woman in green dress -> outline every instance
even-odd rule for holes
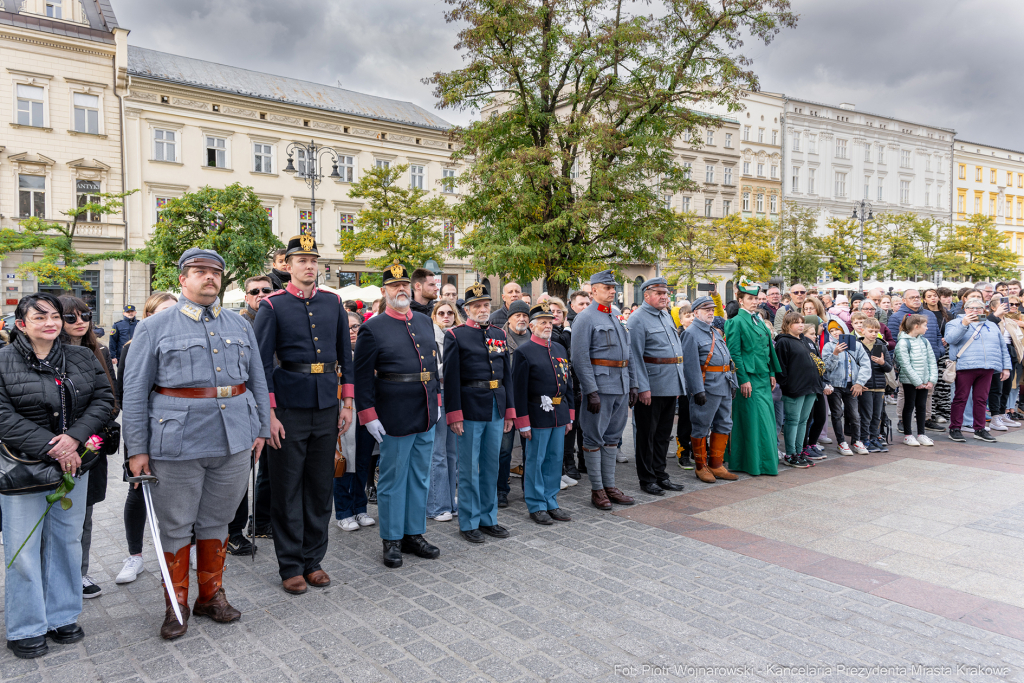
[[[740,281],[737,287],[739,310],[735,317],[725,322],[726,343],[736,367],[739,390],[733,401],[733,429],[727,457],[729,469],[755,475],[778,475],[777,427],[775,421],[772,391],[775,385],[775,373],[781,370],[772,342],[771,332],[760,316],[754,314],[760,289],[758,285]]]

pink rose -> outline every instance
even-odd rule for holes
[[[98,435],[95,434],[87,439],[85,446],[86,449],[92,451],[99,451],[103,443],[103,439]]]

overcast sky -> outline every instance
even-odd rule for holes
[[[793,0],[793,9],[801,15],[798,28],[781,33],[769,47],[749,42],[741,51],[752,57],[763,89],[830,104],[853,102],[860,110],[958,130],[959,138],[1024,151],[1024,128],[1018,123],[1024,107],[1024,89],[1020,84],[1020,27],[1024,25],[1024,2],[1016,0]],[[151,0],[112,0],[121,25],[131,29],[130,44],[281,75],[291,76],[416,103],[434,111],[434,97],[420,79],[437,70],[455,69],[463,62],[453,49],[457,27],[445,24],[442,0],[170,0],[156,4]],[[464,124],[471,115],[452,111],[437,112],[448,121]]]

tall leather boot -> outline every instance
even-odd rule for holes
[[[197,541],[197,574],[199,595],[193,607],[193,613],[197,616],[207,616],[217,622],[226,623],[240,619],[241,613],[227,602],[222,585],[222,577],[227,548],[227,538],[223,541],[216,539],[202,539]]]
[[[164,552],[164,558],[168,568],[177,603],[181,612],[185,624],[179,624],[165,586],[164,593],[166,606],[165,619],[160,629],[160,635],[165,639],[172,639],[185,635],[190,612],[188,604],[189,582],[189,563],[190,545],[187,544],[175,553]]]
[[[729,438],[728,434],[711,433],[711,437],[709,461],[710,471],[717,479],[730,480],[737,480],[738,476],[728,471],[724,464],[724,455]]]
[[[698,479],[706,483],[716,483],[716,477],[708,466],[706,447],[706,440],[703,438],[691,438],[691,445],[695,463],[695,473]]]

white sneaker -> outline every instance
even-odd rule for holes
[[[917,436],[917,441],[920,446],[934,446],[934,441],[927,436],[922,434]]]
[[[100,596],[102,592],[102,588],[93,581],[90,576],[84,574],[82,578],[83,594],[83,599],[89,599],[96,598]]]
[[[851,456],[855,453],[851,449],[847,442],[842,442],[838,445],[837,449],[839,453],[845,456]]]
[[[560,490],[564,490],[568,488],[568,486],[564,481],[560,481]]]
[[[781,461],[786,457],[786,455],[783,451],[779,450],[780,451],[777,451],[780,462]]]
[[[569,487],[577,485],[578,481],[564,474],[561,479],[562,483]]]
[[[856,441],[852,447],[855,453],[860,454],[865,454],[869,453],[868,449],[862,441]]]
[[[358,513],[355,517],[355,521],[362,527],[367,527],[375,525],[376,521],[366,513]]]
[[[354,517],[349,517],[337,521],[337,525],[344,531],[350,532],[357,530],[361,527],[360,526]]]
[[[1001,423],[1006,426],[1015,428],[1021,426],[1021,423],[1016,421],[1009,417],[1009,415],[1004,414],[1000,416]]]
[[[444,512],[432,518],[436,521],[443,522],[447,522],[452,520],[453,516],[451,512]]]
[[[115,579],[115,584],[123,584],[130,583],[136,580],[138,574],[144,571],[144,562],[141,556],[132,555],[125,559],[123,567]]]
[[[197,563],[196,546],[191,544],[190,551],[190,567],[193,571],[197,571]]]
[[[933,421],[938,424],[944,424],[948,423],[948,420],[942,417],[937,416],[933,416]]]
[[[906,435],[903,440],[904,445],[909,446],[916,447],[921,445],[918,439],[913,435]]]
[[[823,433],[817,440],[818,443],[827,445],[833,443],[832,439]]]
[[[989,431],[1008,431],[1007,427],[1002,421],[1002,415],[994,415],[991,419],[989,426]]]
[[[616,462],[620,463],[624,463],[628,462],[627,456],[619,448],[616,457]]]
[[[885,396],[884,403],[888,405],[896,405],[898,404],[898,400],[894,397],[889,396]]]

